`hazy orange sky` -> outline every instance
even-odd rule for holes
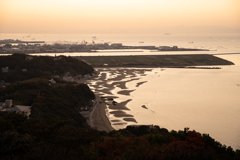
[[[160,34],[168,32],[175,33],[189,33],[202,34],[212,32],[217,34],[220,33],[240,33],[240,0],[0,0],[0,32],[21,33],[81,33],[100,34],[123,33],[127,34],[131,33],[135,34]]]

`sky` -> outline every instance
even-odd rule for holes
[[[218,34],[223,33],[229,34],[240,33],[240,0],[0,0],[0,33],[57,33],[72,34],[76,33],[97,34],[161,34],[165,33],[194,34],[214,33]]]

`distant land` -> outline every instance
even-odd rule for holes
[[[11,44],[18,43],[27,43],[25,44],[32,43],[45,43],[45,41],[24,41],[20,40],[16,39],[18,40],[8,39],[4,39],[6,40],[0,40],[0,44],[6,44],[13,43]]]
[[[233,65],[235,64],[231,62],[208,54],[196,54],[192,55],[145,55],[123,56],[84,56],[76,57],[77,59],[82,60],[86,62],[94,67],[169,67],[180,68],[190,66],[201,66],[222,65]],[[199,67],[197,68],[216,69],[220,69],[215,67],[214,68],[208,67]]]
[[[43,41],[25,41],[9,39],[4,39],[6,40],[0,40],[0,54],[24,53],[56,53],[77,52],[98,52],[98,50],[111,50],[120,49],[124,50],[126,49],[130,50],[135,49],[139,49],[150,50],[154,52],[165,51],[210,51],[207,49],[184,48],[180,48],[177,46],[146,46],[126,46],[121,43],[95,43],[93,39],[91,43],[89,43],[86,41],[82,41],[81,43],[65,44],[53,43],[55,44],[47,44]],[[140,42],[143,43],[145,42]]]

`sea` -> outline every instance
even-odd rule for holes
[[[222,69],[210,69],[154,68],[150,71],[146,72],[145,76],[141,76],[138,82],[147,82],[136,88],[136,82],[128,82],[127,86],[129,90],[134,89],[129,96],[118,95],[116,90],[112,91],[120,98],[116,101],[124,101],[128,99],[133,99],[126,106],[131,110],[126,112],[133,115],[138,124],[148,124],[158,125],[169,130],[182,130],[187,127],[198,132],[208,134],[217,141],[226,146],[230,146],[234,149],[240,149],[240,35],[163,35],[108,35],[56,34],[30,34],[0,33],[0,40],[5,39],[34,40],[42,40],[49,44],[58,43],[63,43],[78,44],[87,41],[90,45],[94,40],[94,43],[122,43],[123,45],[144,46],[177,46],[180,48],[192,48],[209,49],[209,51],[156,52],[151,52],[148,50],[137,50],[133,53],[126,50],[114,51],[101,51],[89,53],[56,53],[56,55],[77,56],[104,56],[113,55],[117,56],[126,55],[147,55],[194,54],[212,54],[216,56],[233,62],[236,65],[226,66],[215,66]],[[44,55],[55,56],[55,53],[36,53],[32,55]],[[119,126],[112,126],[118,129],[125,127],[125,125]],[[116,118],[112,115],[108,115],[110,120]],[[142,104],[146,106],[148,110],[141,108]],[[130,122],[126,122],[130,125],[137,123]]]

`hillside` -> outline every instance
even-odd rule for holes
[[[84,62],[71,57],[61,56],[57,57],[41,56],[31,56],[23,54],[12,54],[14,55],[6,56],[0,56],[0,68],[8,68],[6,72],[0,71],[0,81],[2,80],[6,82],[10,82],[20,81],[33,78],[45,76],[59,75],[60,76],[68,72],[73,76],[80,74],[84,75],[93,73],[94,69],[89,65]]]
[[[73,85],[69,84],[65,84],[54,87],[49,85],[48,79],[42,78],[35,78],[37,79],[32,79],[24,81],[14,83],[4,88],[0,89],[0,101],[5,101],[5,99],[13,99],[13,105],[26,105],[31,106],[31,113],[30,118],[36,118],[42,121],[50,120],[55,118],[68,119],[72,121],[74,125],[79,126],[86,126],[86,122],[84,118],[79,114],[79,107],[83,107],[87,105],[91,99],[95,99],[95,95],[93,93],[86,84]]]
[[[191,131],[186,128],[182,131],[169,131],[166,129],[155,126],[148,126],[130,127],[117,131],[113,131],[109,133],[99,131],[92,129],[77,128],[72,125],[69,120],[58,119],[42,122],[37,119],[27,118],[17,114],[11,113],[4,113],[0,112],[0,159],[17,159],[21,160],[32,159],[44,159],[73,160],[78,159],[97,160],[110,160],[114,159],[123,160],[178,160],[240,160],[240,150],[233,151],[231,147],[227,147],[222,145],[206,134],[201,134],[195,131]]]

